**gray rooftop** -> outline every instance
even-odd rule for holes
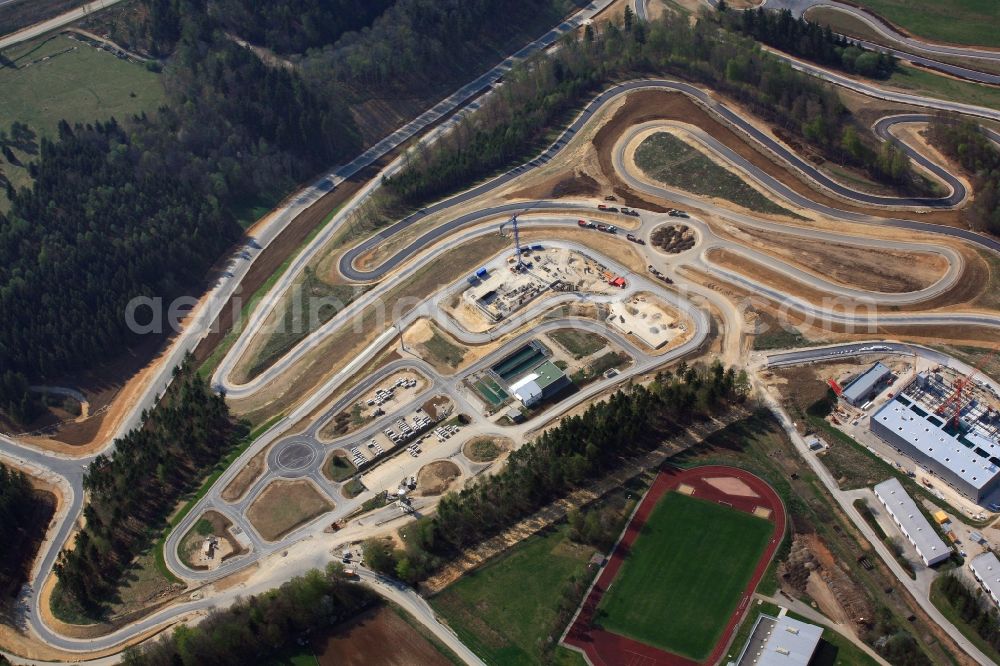
[[[761,615],[746,648],[739,661],[739,666],[806,666],[811,659],[822,636],[823,628],[794,619],[786,615],[775,618],[765,615]]]
[[[1000,599],[1000,561],[994,553],[990,551],[986,551],[972,559],[969,566],[977,573],[983,584],[995,599]]]
[[[879,361],[873,365],[864,373],[855,379],[844,389],[843,394],[844,398],[853,402],[869,392],[892,371]]]
[[[962,436],[974,446],[968,447],[933,421],[904,404],[897,399],[892,399],[871,417],[908,442],[913,446],[974,488],[982,489],[1000,472],[1000,468],[989,461],[988,457],[1000,455],[1000,445],[974,431],[967,432]],[[986,457],[976,453],[976,448],[986,452]]]
[[[912,540],[919,554],[927,561],[932,561],[944,554],[950,554],[950,549],[941,538],[919,509],[914,501],[905,490],[899,480],[893,477],[874,486],[875,493],[881,498]]]

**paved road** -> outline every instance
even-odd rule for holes
[[[762,385],[758,385],[758,390],[794,444],[800,455],[809,465],[841,508],[843,512],[866,538],[895,576],[900,584],[906,589],[933,621],[943,628],[967,654],[984,666],[989,666],[994,663],[958,630],[937,608],[930,600],[925,590],[905,572],[885,544],[874,532],[853,506],[853,496],[851,492],[842,491],[830,472],[809,449],[805,441],[798,433],[790,416],[785,412],[777,398]],[[830,353],[831,347],[824,347],[821,354]],[[844,349],[852,349],[854,344],[838,346]],[[883,345],[887,343],[877,342],[872,345]],[[810,350],[802,350],[796,353],[808,352]],[[919,349],[918,345],[909,347]]]
[[[9,34],[0,37],[0,50],[56,30],[81,19],[89,14],[117,4],[120,0],[95,0],[80,7],[39,23]]]
[[[976,47],[934,43],[913,38],[903,35],[878,17],[860,8],[833,0],[767,0],[766,7],[773,9],[789,9],[794,16],[802,16],[804,12],[813,7],[830,7],[858,18],[885,38],[902,45],[909,52],[933,55],[995,61],[1000,62],[1000,51]]]
[[[257,247],[269,243],[290,219],[341,180],[371,163],[389,149],[445,113],[463,103],[476,90],[481,89],[481,85],[477,88],[466,87],[414,123],[395,134],[378,147],[367,152],[349,165],[336,170],[299,195],[261,228],[261,232],[247,251],[252,253]],[[667,81],[637,81],[620,85],[604,93],[585,109],[562,137],[541,157],[512,173],[517,173],[547,161],[580,126],[606,102],[615,96],[629,90],[645,87],[659,87],[679,90],[693,96],[733,125],[775,151],[786,151],[730,110],[714,101],[703,91],[687,84]],[[153,395],[162,391],[171,368],[185,351],[195,345],[206,329],[193,326],[181,335],[157,380],[151,383],[147,392],[123,427],[131,427],[136,423],[140,410],[151,404]],[[206,324],[215,319],[214,315],[237,287],[249,264],[236,258],[231,277],[223,279],[212,293],[209,304],[197,310],[199,323]],[[86,460],[66,460],[57,456],[39,454],[40,458],[35,462],[40,466],[65,476],[77,489],[82,474],[81,463]],[[86,642],[86,648],[92,649],[102,645],[113,645],[146,626],[153,626],[171,615],[167,612],[161,612],[128,629],[100,640]],[[289,417],[289,422],[293,423],[313,409],[345,380],[346,376],[336,376]],[[42,580],[50,571],[52,561],[68,533],[71,519],[60,524],[57,536],[50,541],[50,546],[44,555],[37,580]],[[981,117],[991,117],[998,114],[989,110],[926,99],[915,96],[903,96],[912,103],[934,108],[956,108],[960,111]],[[992,239],[958,229],[922,225],[913,228],[956,236],[995,250],[999,247]],[[0,452],[15,458],[38,454],[27,447],[0,440]],[[285,273],[283,280],[292,281],[312,256],[312,246],[298,257],[293,268]],[[37,613],[32,612],[31,619],[33,628],[55,644],[66,640],[53,634],[38,619]],[[71,500],[71,515],[74,519],[79,512],[80,493],[76,493]],[[914,205],[949,205],[946,197],[942,200],[907,200],[921,202]],[[390,328],[376,343],[381,349],[396,332]],[[353,207],[377,186],[377,179],[352,202]],[[454,205],[475,196],[467,193],[451,199],[447,205]],[[514,175],[506,174],[492,181],[494,187],[510,180]],[[846,80],[837,83],[864,91],[857,82]],[[319,235],[327,239],[337,225],[332,223]],[[547,36],[535,44],[538,48],[555,38]],[[494,74],[504,71],[510,66],[505,63],[494,70]],[[279,294],[287,287],[287,282],[277,287],[273,293]],[[595,3],[587,10],[592,12],[605,3]],[[69,640],[70,649],[83,649],[82,645],[74,644]],[[341,270],[353,270],[349,261],[346,268],[341,264]],[[885,92],[875,90],[872,95],[885,96]],[[432,134],[430,140],[440,136],[440,131]],[[319,247],[323,238],[317,238],[315,247]],[[398,231],[406,227],[397,225],[394,229]],[[397,161],[390,169],[399,168]],[[411,247],[412,253],[422,248]],[[456,230],[460,225],[456,225],[450,230]],[[379,270],[391,270],[391,266]],[[565,29],[573,26],[568,22]],[[793,154],[788,159],[797,159]],[[949,322],[957,321],[948,317]],[[824,78],[831,75],[823,73]]]

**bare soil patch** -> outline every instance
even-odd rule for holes
[[[279,481],[270,483],[248,509],[247,516],[253,526],[263,538],[269,541],[276,541],[296,528],[333,509],[333,503],[328,500],[309,482],[304,480],[292,481]]]
[[[461,474],[461,470],[454,462],[446,460],[440,460],[427,464],[419,470],[417,477],[417,490],[421,496],[433,496],[443,494],[449,487]]]
[[[708,256],[713,263],[732,270],[763,284],[778,288],[785,293],[803,298],[815,304],[822,304],[830,297],[826,292],[806,285],[791,277],[762,265],[739,254],[720,248],[714,248],[708,251]],[[843,309],[848,301],[831,303],[832,309]]]
[[[471,439],[463,445],[463,454],[470,460],[474,462],[481,463],[489,462],[494,460],[513,448],[513,441],[508,438],[495,436],[484,435],[475,437]]]
[[[218,511],[206,511],[195,523],[182,540],[178,548],[181,559],[194,569],[209,570],[213,569],[226,560],[247,552],[231,533],[232,522]],[[206,541],[211,543],[206,547]]]
[[[452,411],[454,407],[451,400],[448,396],[439,395],[433,397],[422,405],[422,410],[433,420],[437,420],[441,418]]]
[[[365,613],[349,623],[339,626],[316,646],[315,658],[320,666],[435,666],[450,666],[450,662],[419,632],[388,607],[383,606]]]
[[[944,275],[948,267],[947,260],[940,254],[865,247],[848,243],[835,243],[791,235],[787,235],[746,227],[730,227],[731,235],[737,240],[769,254],[775,255],[800,268],[844,285],[885,293],[901,293],[920,290],[932,285]]]
[[[228,502],[234,502],[243,496],[264,471],[267,451],[271,447],[266,447],[254,456],[253,456],[221,493],[222,499]]]
[[[759,495],[747,484],[741,479],[734,477],[713,477],[704,479],[704,482],[725,494],[740,497],[758,497]]]
[[[548,199],[576,196],[588,197],[600,195],[602,189],[598,181],[588,174],[582,171],[574,169],[573,171],[562,172],[549,177],[536,184],[528,186],[510,193],[510,198],[536,199]]]

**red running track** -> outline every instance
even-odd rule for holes
[[[752,596],[781,542],[786,526],[786,513],[780,498],[770,485],[747,471],[728,466],[704,466],[691,469],[665,468],[657,477],[626,528],[625,532],[581,607],[563,642],[583,651],[593,666],[693,666],[700,663],[646,644],[591,626],[593,617],[603,595],[613,582],[629,550],[658,501],[666,493],[675,490],[683,483],[694,489],[692,496],[729,505],[735,510],[751,513],[758,507],[769,508],[774,529],[771,540],[760,558],[735,612],[730,618],[713,651],[703,664],[715,664],[722,658],[749,605]],[[759,497],[750,497],[726,494],[705,480],[719,477],[736,477],[748,485]]]

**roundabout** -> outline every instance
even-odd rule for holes
[[[301,439],[294,439],[282,443],[272,449],[268,456],[268,467],[276,475],[282,478],[289,479],[299,478],[308,475],[322,455],[319,445],[313,441]]]

